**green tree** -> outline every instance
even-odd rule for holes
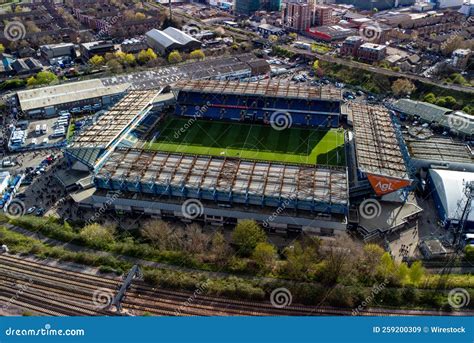
[[[157,57],[156,53],[150,48],[146,49],[148,50],[141,50],[138,55],[137,60],[138,58],[139,63],[144,64],[156,59]]]
[[[80,233],[80,237],[87,243],[97,247],[105,247],[114,241],[113,230],[112,230],[101,225],[96,223],[94,223],[86,226],[81,229]]]
[[[238,223],[233,232],[232,235],[233,242],[238,246],[238,254],[245,256],[249,256],[254,250],[258,243],[265,242],[267,237],[264,231],[255,221],[251,220],[243,220]]]
[[[52,72],[48,71],[42,71],[35,75],[36,83],[37,85],[50,84],[53,82],[58,80],[57,76]]]
[[[182,59],[181,55],[178,51],[174,50],[176,51],[172,51],[168,56],[168,62],[171,63],[178,63],[182,61]]]
[[[28,78],[27,81],[27,86],[32,86],[37,85],[37,81],[35,77],[33,76],[32,76]]]
[[[4,45],[0,43],[0,54],[3,54],[5,50],[5,49]]]
[[[289,34],[289,38],[290,38],[294,40],[298,39],[297,38],[297,33],[293,32]]]
[[[276,256],[277,250],[271,243],[262,242],[257,244],[252,254],[252,258],[257,264],[262,272],[266,273],[272,270],[274,266],[276,260]]]
[[[415,286],[417,286],[423,278],[425,274],[425,271],[420,261],[415,261],[411,266],[409,270],[409,276],[411,283]]]
[[[105,63],[105,61],[104,57],[98,55],[94,55],[93,57],[89,59],[89,63],[96,67],[101,66]]]
[[[436,97],[433,93],[429,93],[425,95],[423,100],[426,102],[432,103],[432,104],[436,102]]]
[[[190,58],[192,59],[201,60],[205,58],[205,54],[204,53],[201,49],[199,49],[192,51],[190,54]]]

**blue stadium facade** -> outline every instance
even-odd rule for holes
[[[308,127],[327,127],[334,128],[339,126],[341,101],[338,93],[320,89],[309,91],[305,88],[301,88],[287,85],[283,86],[279,84],[261,83],[255,84],[251,87],[246,89],[242,84],[229,82],[225,83],[220,82],[221,87],[211,87],[220,84],[214,81],[189,81],[184,85],[177,85],[176,115],[197,117],[212,120],[244,121],[260,123],[270,123],[275,115],[281,113],[291,116],[292,125]]]

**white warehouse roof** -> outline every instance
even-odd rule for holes
[[[105,86],[100,79],[94,79],[85,81],[73,82],[52,86],[31,89],[17,92],[18,97],[22,111],[25,111],[52,106],[94,98],[121,93],[125,91],[131,85],[127,83],[116,85]]]
[[[430,169],[430,174],[445,211],[447,218],[450,219],[459,220],[465,205],[466,204],[465,185],[470,182],[474,182],[474,173],[437,169]],[[474,221],[474,201],[471,204],[471,210],[468,219],[470,221]]]

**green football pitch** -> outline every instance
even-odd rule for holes
[[[183,118],[167,117],[158,124],[148,142],[143,145],[145,149],[179,153],[216,156],[303,164],[320,164],[336,166],[345,165],[344,140],[343,130],[335,129],[321,130],[292,127],[281,131],[276,130],[269,126],[255,124],[187,119]]]

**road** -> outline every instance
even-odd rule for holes
[[[411,74],[407,74],[386,69],[376,67],[369,65],[348,60],[327,55],[323,55],[305,50],[295,48],[291,46],[286,45],[285,48],[295,53],[313,57],[326,62],[333,63],[337,63],[349,67],[361,69],[371,72],[387,76],[394,77],[405,78],[417,81],[452,91],[456,91],[474,94],[474,87],[468,87],[457,85],[445,85],[439,82],[420,76]]]

